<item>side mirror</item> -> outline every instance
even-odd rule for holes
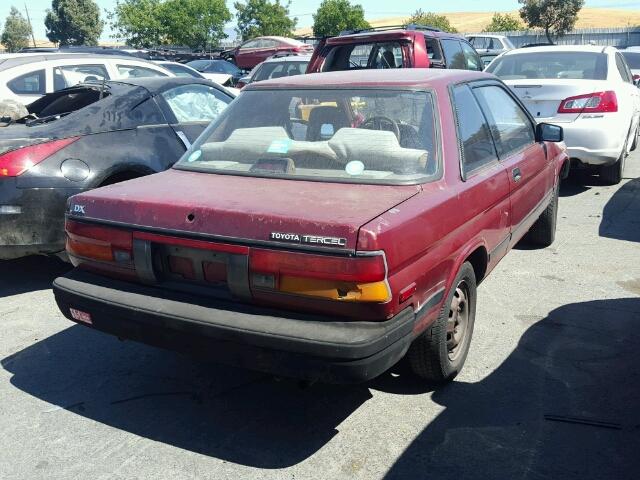
[[[537,141],[560,142],[564,140],[563,132],[563,128],[557,125],[550,124],[544,123],[539,123],[536,128],[536,137]]]
[[[639,88],[640,88],[640,75],[637,74],[633,76],[633,81],[635,85]]]
[[[248,75],[241,77],[236,83],[236,88],[242,88],[251,82],[251,77]]]

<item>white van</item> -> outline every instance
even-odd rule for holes
[[[172,72],[156,64],[130,56],[123,56],[70,53],[22,53],[20,54],[0,54],[0,100],[12,99],[27,105],[36,100],[45,94],[88,81],[101,81],[105,79],[125,79],[135,77],[164,76],[175,76]]]

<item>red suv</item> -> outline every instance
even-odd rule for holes
[[[313,51],[313,46],[304,43],[287,37],[269,36],[267,37],[259,37],[246,41],[234,49],[225,53],[225,58],[235,63],[239,68],[247,70],[251,69],[268,58],[276,54],[285,53],[298,53],[311,54]]]
[[[463,366],[470,344],[476,310],[477,286],[528,231],[530,242],[546,247],[553,242],[556,228],[559,178],[568,159],[562,143],[562,127],[536,122],[509,88],[492,75],[477,72],[413,69],[300,75],[250,84],[169,171],[72,196],[67,212],[67,252],[76,269],[54,281],[54,293],[61,311],[70,319],[117,336],[205,354],[221,361],[258,370],[327,381],[362,381],[379,375],[407,354],[415,374],[432,382],[451,380]]]
[[[398,27],[386,27],[346,32],[338,36],[321,41],[317,47],[306,73],[364,69],[423,68],[443,68],[482,71],[484,67],[481,58],[465,38],[430,27],[411,24]]]

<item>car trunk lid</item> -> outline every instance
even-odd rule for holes
[[[587,94],[607,89],[603,81],[572,79],[519,79],[505,81],[517,95],[538,122],[549,121],[560,123],[572,122],[579,117],[580,113],[558,113],[561,102],[565,99],[573,96]]]
[[[71,208],[76,208],[86,217],[118,223],[140,229],[242,244],[274,244],[303,249],[338,249],[355,252],[358,231],[361,226],[419,192],[420,186],[399,186],[332,183],[247,177],[172,170],[95,190],[73,197]]]

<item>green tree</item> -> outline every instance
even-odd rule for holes
[[[448,19],[445,15],[441,15],[431,12],[425,12],[421,9],[419,9],[406,21],[411,24],[411,23],[434,27],[447,32],[457,33],[457,30],[450,23]]]
[[[314,22],[313,27],[313,32],[316,37],[333,36],[338,35],[341,31],[348,30],[364,29],[371,27],[364,17],[364,10],[362,6],[358,4],[353,5],[347,0],[323,0],[313,18]]]
[[[522,25],[518,18],[509,14],[494,13],[491,22],[482,30],[485,32],[495,32],[516,31],[522,29]]]
[[[166,27],[163,22],[161,6],[161,0],[123,0],[117,2],[114,10],[108,13],[108,18],[111,23],[111,27],[114,31],[114,38],[125,41],[127,45],[138,48],[148,48],[166,43]]]
[[[96,45],[104,27],[104,23],[100,18],[100,13],[98,5],[92,0],[53,0],[51,9],[46,12],[45,25],[47,30],[46,35],[50,41],[63,45]]]
[[[285,5],[281,4],[279,0],[272,2],[268,0],[246,0],[246,3],[237,2],[233,3],[236,10],[237,27],[236,30],[243,40],[247,40],[259,36],[291,36],[296,25],[298,19],[289,17],[289,4]]]
[[[9,52],[16,52],[22,48],[27,47],[29,43],[29,37],[31,33],[31,30],[27,21],[22,15],[17,8],[12,6],[10,12],[5,21],[4,29],[0,38],[0,41]]]
[[[220,40],[228,36],[224,33],[224,25],[232,18],[224,0],[168,0],[162,4],[161,13],[162,21],[165,26],[166,36],[170,43],[180,45],[185,45],[191,48],[205,47],[219,44]]]
[[[578,14],[584,4],[584,0],[517,0],[523,5],[520,9],[520,15],[530,28],[543,28],[549,43],[553,43],[552,36],[561,36],[572,30],[577,20]]]

